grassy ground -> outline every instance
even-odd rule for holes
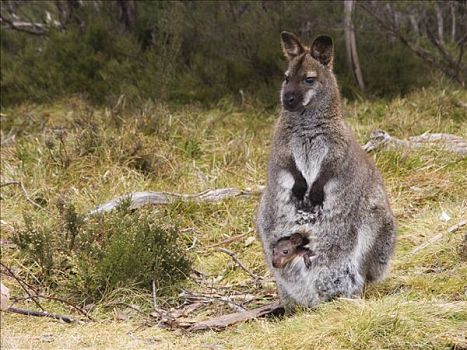
[[[145,318],[127,310],[128,320],[119,321],[117,302],[136,305],[144,311],[151,307],[150,291],[120,289],[105,297],[91,312],[96,322],[68,325],[41,318],[33,318],[5,313],[1,314],[1,339],[3,349],[167,349],[171,348],[200,349],[336,349],[341,348],[364,349],[467,349],[466,227],[448,234],[447,229],[467,217],[467,159],[438,150],[381,150],[372,155],[383,174],[398,225],[398,243],[390,274],[384,282],[369,287],[362,300],[337,300],[312,311],[303,311],[283,319],[254,321],[230,328],[226,331],[190,334],[151,327],[140,327]],[[264,184],[272,127],[277,113],[261,111],[249,106],[240,109],[227,102],[214,109],[206,110],[194,106],[177,109],[149,104],[134,113],[117,106],[113,109],[93,109],[78,99],[68,99],[48,105],[26,105],[2,111],[1,182],[22,181],[30,197],[47,210],[34,209],[17,186],[2,186],[1,200],[2,240],[7,242],[16,230],[24,226],[23,213],[30,213],[36,221],[48,221],[58,216],[57,204],[64,201],[73,204],[81,214],[110,199],[128,192],[147,190],[191,193],[221,187],[254,188]],[[197,271],[202,271],[213,289],[225,288],[230,294],[258,293],[265,298],[274,298],[274,284],[266,283],[260,289],[252,286],[251,277],[234,264],[229,256],[209,246],[243,233],[241,238],[227,245],[255,274],[268,277],[258,240],[246,245],[248,239],[255,236],[254,219],[258,196],[245,199],[230,199],[217,204],[175,203],[167,206],[146,208],[151,215],[185,229],[187,247],[196,244],[189,252]],[[373,129],[384,129],[394,136],[403,138],[428,131],[453,133],[467,138],[467,114],[457,102],[467,100],[467,91],[436,88],[417,92],[405,98],[385,101],[345,103],[345,112],[360,142],[364,143]],[[27,265],[14,247],[2,243],[2,261],[14,267],[19,274],[34,271],[34,266]],[[200,319],[231,311],[224,306],[213,304],[195,316]],[[414,254],[411,250],[440,233],[445,233],[441,239]],[[23,295],[14,281],[2,275],[2,282],[10,288],[13,296]],[[50,311],[76,315],[62,305],[44,302]],[[207,290],[189,279],[183,286],[191,290]],[[439,220],[443,210],[450,215],[450,221]],[[18,307],[35,308],[32,304],[20,303]]]

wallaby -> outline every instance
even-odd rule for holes
[[[304,236],[300,233],[295,233],[288,237],[284,237],[278,240],[273,246],[273,252],[272,263],[273,267],[278,268],[282,268],[291,262],[296,258],[302,257],[304,263],[307,268],[310,268],[312,264],[312,260],[310,259],[313,255],[312,251],[305,245],[310,241]]]
[[[275,277],[280,297],[286,306],[300,305],[313,307],[324,301],[339,296],[349,297],[361,294],[365,283],[381,279],[385,273],[395,245],[395,224],[381,176],[374,164],[356,141],[350,128],[343,119],[339,91],[333,71],[333,42],[329,36],[317,36],[310,48],[302,44],[293,33],[281,32],[282,47],[288,63],[280,94],[282,111],[276,125],[269,163],[267,185],[261,197],[257,219],[257,228],[268,266]],[[280,269],[273,268],[273,245],[289,232],[297,232],[301,230],[314,232],[309,238],[311,250],[315,256],[313,265],[308,270],[303,263],[289,264]]]

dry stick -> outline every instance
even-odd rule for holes
[[[45,312],[45,310],[40,303],[36,300],[37,296],[37,292],[35,296],[34,296],[30,293],[29,289],[33,290],[33,288],[32,288],[26,284],[23,280],[16,276],[14,272],[6,265],[1,262],[0,261],[0,265],[7,270],[11,277],[12,277],[17,281],[20,286],[28,295],[39,308]]]
[[[12,181],[1,184],[0,183],[0,187],[2,187],[10,185],[18,185],[22,191],[27,201],[29,202],[36,207],[43,210],[44,208],[37,203],[29,197],[28,193],[25,188],[23,183],[20,181]]]
[[[71,323],[75,321],[74,320],[68,316],[50,313],[46,311],[35,311],[29,310],[10,307],[6,311],[8,312],[20,314],[29,316],[46,317],[52,318],[54,319],[61,320],[67,323]]]
[[[416,254],[417,253],[431,244],[441,239],[444,235],[444,233],[440,233],[430,239],[422,244],[418,246],[411,251],[410,255]],[[467,224],[467,220],[462,220],[462,221],[455,225],[451,227],[447,230],[447,233],[452,233],[456,231]]]
[[[37,294],[34,296],[32,296],[20,298],[16,298],[16,300],[24,300],[36,298],[40,298],[48,300],[57,301],[62,303],[72,308],[80,313],[89,319],[90,321],[94,321],[94,319],[84,310],[75,305],[68,301],[60,298],[58,297],[42,295],[41,294]]]
[[[15,275],[13,271],[7,266],[0,261],[0,265],[7,270],[11,277],[15,279],[23,290],[28,294],[28,297],[20,298],[16,300],[29,300],[27,299],[33,300],[38,307],[44,312],[47,312],[37,300],[39,298],[56,301],[60,302],[69,306],[77,311],[82,314],[90,320],[94,321],[87,312],[77,306],[66,300],[62,299],[58,297],[41,295],[37,293],[34,289],[21,279]],[[29,288],[34,291],[35,295],[33,295],[29,292]]]
[[[158,309],[157,305],[156,290],[155,280],[153,278],[152,283],[152,291],[153,307],[154,311],[158,312],[159,309]]]
[[[193,241],[190,247],[186,248],[186,252],[187,251],[194,249],[194,248],[196,245],[197,241],[197,237],[195,236],[194,235]]]
[[[192,293],[188,291],[184,291],[183,296],[188,300],[192,300],[196,302],[211,303],[217,301],[225,304],[236,311],[246,311],[246,309],[241,305],[233,301],[230,297],[217,294],[208,294],[196,293]]]
[[[227,254],[228,255],[245,271],[256,281],[262,279],[262,277],[255,274],[245,266],[233,252],[227,249],[223,248],[218,248],[218,251],[220,251]]]
[[[230,237],[220,242],[210,245],[204,248],[207,249],[213,248],[215,247],[226,244],[230,244],[231,243],[239,240],[245,236],[247,234],[244,234],[246,233],[231,237]]]
[[[280,303],[276,302],[271,304],[264,306],[251,310],[245,311],[224,315],[219,317],[204,321],[198,322],[192,325],[188,330],[192,331],[209,330],[219,330],[227,327],[227,326],[264,316],[282,314],[284,310]]]

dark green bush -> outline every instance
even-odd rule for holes
[[[346,62],[343,28],[343,4],[333,2],[165,2],[135,1],[138,14],[134,27],[127,28],[119,20],[115,2],[103,2],[101,12],[85,3],[80,12],[84,25],[70,24],[63,30],[54,30],[44,38],[1,29],[1,105],[5,106],[26,101],[38,102],[72,94],[79,94],[96,104],[109,104],[124,94],[129,102],[138,105],[147,100],[162,100],[180,103],[199,101],[206,104],[216,103],[226,96],[240,97],[240,91],[250,100],[258,100],[269,104],[276,100],[285,61],[281,54],[279,34],[281,30],[293,31],[308,43],[319,34],[330,34],[335,40],[335,69],[345,97],[354,97],[363,94],[357,87]],[[380,30],[380,24],[360,9],[355,14],[355,27],[365,29],[357,32],[357,40],[364,79],[367,87],[365,94],[381,96],[402,94],[429,81],[429,70],[412,52]],[[23,6],[45,6],[54,7],[53,2],[46,1]]]
[[[57,289],[80,302],[89,302],[98,300],[117,287],[134,286],[150,289],[154,280],[158,290],[158,295],[164,296],[172,292],[177,284],[186,278],[191,268],[191,263],[186,253],[182,239],[175,227],[158,222],[150,213],[142,211],[131,212],[127,203],[113,212],[83,219],[71,205],[63,209],[63,219],[59,222],[44,225],[34,223],[30,217],[25,216],[25,228],[19,231],[15,237],[15,241],[25,258],[39,267],[36,277],[46,286]]]

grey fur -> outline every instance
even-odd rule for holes
[[[267,186],[261,198],[257,219],[257,231],[263,246],[266,261],[275,278],[281,299],[288,306],[298,305],[312,307],[338,296],[350,297],[361,294],[365,283],[381,279],[386,271],[395,245],[395,224],[380,173],[356,141],[351,130],[342,117],[340,98],[335,78],[332,72],[332,58],[329,53],[332,48],[326,47],[326,61],[321,61],[315,40],[311,50],[299,43],[283,44],[283,48],[300,46],[304,50],[297,56],[288,55],[290,82],[284,82],[281,93],[282,102],[286,93],[291,91],[303,94],[312,89],[313,97],[308,105],[293,111],[283,110],[277,123],[269,162]],[[306,268],[302,259],[296,259],[282,269],[272,268],[272,246],[281,238],[295,232],[308,232],[309,245],[315,256],[311,268]],[[317,80],[312,88],[304,88],[300,82],[302,71],[317,71]],[[283,40],[299,40],[289,34]],[[302,219],[311,216],[316,215],[313,220]],[[326,36],[325,47],[330,39]]]

